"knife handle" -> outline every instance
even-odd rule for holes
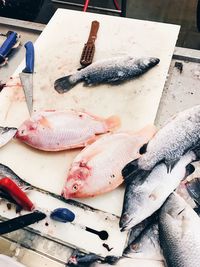
[[[97,21],[92,21],[91,29],[90,32],[88,40],[88,43],[92,42],[94,43],[96,39],[98,30],[99,28],[99,22]]]
[[[12,48],[16,43],[18,38],[18,34],[15,32],[13,32],[9,34],[7,38],[4,42],[0,48],[0,63],[3,63],[5,60],[5,58]]]
[[[24,45],[26,49],[26,66],[24,70],[21,72],[28,73],[33,73],[34,71],[34,47],[32,42],[30,41],[28,42]]]

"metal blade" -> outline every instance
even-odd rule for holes
[[[33,74],[29,73],[23,73],[23,72],[19,74],[21,81],[24,92],[27,105],[29,112],[30,116],[32,114],[33,104]]]

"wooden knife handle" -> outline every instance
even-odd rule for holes
[[[99,22],[97,21],[92,21],[91,29],[90,32],[88,40],[88,44],[90,42],[95,42],[97,35],[97,34],[99,27]]]

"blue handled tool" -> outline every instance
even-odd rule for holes
[[[59,208],[55,209],[55,210],[51,212],[50,217],[52,219],[57,221],[66,223],[67,222],[72,222],[75,218],[75,214],[71,211],[69,209],[63,208]]]
[[[15,46],[18,40],[18,34],[15,32],[11,32],[7,35],[7,39],[4,42],[0,48],[0,64],[4,64],[5,63],[7,59],[6,57],[14,46]]]
[[[21,80],[22,86],[24,90],[25,97],[27,104],[28,109],[31,116],[33,105],[33,81],[34,63],[34,47],[32,42],[30,41],[25,44],[26,52],[26,65],[22,72],[22,73],[19,74]]]

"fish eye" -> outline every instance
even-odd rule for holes
[[[74,192],[78,190],[78,184],[74,184],[73,186],[73,190]]]

